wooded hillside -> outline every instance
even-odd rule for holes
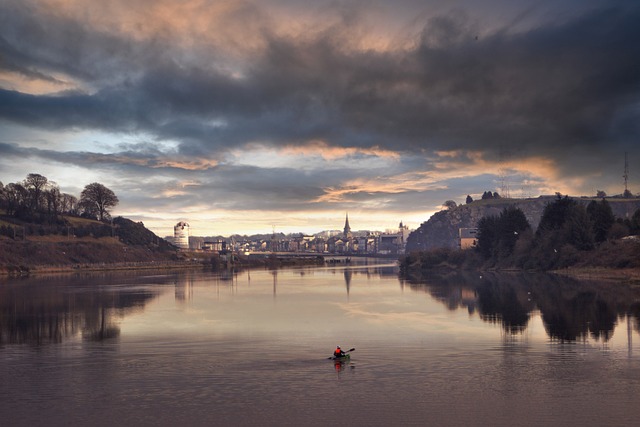
[[[514,207],[522,210],[531,227],[535,231],[539,224],[546,205],[554,201],[558,196],[542,196],[538,198],[526,199],[506,199],[508,198],[475,201],[436,213],[410,234],[407,244],[407,252],[458,247],[458,233],[460,228],[476,228],[481,218],[489,216],[498,216],[506,207]],[[606,198],[615,217],[621,219],[630,219],[640,207],[640,198]],[[586,206],[593,201],[598,201],[602,199],[581,197],[571,199],[582,205]]]

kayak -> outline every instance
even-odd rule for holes
[[[336,361],[337,362],[343,362],[350,361],[350,354],[348,353],[343,356],[339,357],[333,356],[329,359]]]

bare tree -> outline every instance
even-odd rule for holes
[[[4,189],[3,195],[5,208],[8,215],[15,215],[26,210],[29,196],[28,192],[20,183],[9,183]]]
[[[47,178],[39,174],[30,173],[23,182],[23,186],[29,193],[30,197],[29,208],[33,211],[40,211],[43,204],[42,201],[43,192],[45,191],[49,182]]]
[[[79,204],[87,215],[93,216],[95,215],[101,222],[109,218],[108,209],[116,206],[119,202],[118,198],[112,190],[99,183],[91,183],[85,187],[81,194]]]
[[[50,188],[44,191],[44,195],[47,203],[47,213],[51,219],[56,219],[58,215],[62,214],[62,196],[59,187],[54,183],[50,182]]]
[[[67,194],[66,192],[61,195],[61,207],[62,213],[72,214],[73,215],[77,214],[77,210],[78,200],[75,196]]]

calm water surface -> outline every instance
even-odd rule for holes
[[[371,264],[227,273],[200,272],[86,275],[0,281],[0,426],[72,425],[157,425],[262,426],[346,424],[352,426],[411,425],[452,426],[538,426],[542,425],[635,426],[640,418],[640,293],[630,287],[568,281],[546,276],[455,275],[401,281],[393,265],[378,265]],[[327,358],[338,343],[344,348],[356,347],[350,363],[336,365]]]

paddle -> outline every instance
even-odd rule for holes
[[[352,348],[347,351],[343,353],[345,353],[345,355],[350,352],[355,351],[355,348]],[[336,360],[338,360],[341,358],[335,358],[335,356],[332,356],[327,359],[332,360],[332,359]]]

